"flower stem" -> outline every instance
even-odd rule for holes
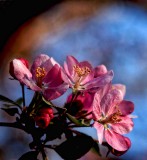
[[[21,83],[22,91],[23,103],[24,108],[25,106],[25,95],[24,84]]]
[[[48,160],[48,158],[46,154],[44,149],[41,150],[41,151],[43,159],[44,160]]]

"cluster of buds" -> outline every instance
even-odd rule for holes
[[[87,61],[80,62],[72,56],[68,56],[63,66],[58,63],[47,55],[41,54],[35,58],[35,59],[30,69],[28,61],[22,58],[11,60],[10,65],[9,72],[12,77],[20,82],[21,86],[27,86],[29,89],[34,91],[34,96],[28,107],[24,105],[18,122],[23,124],[23,128],[19,127],[32,135],[34,141],[33,142],[35,149],[44,152],[40,148],[45,146],[46,142],[60,137],[63,133],[68,140],[53,149],[63,158],[70,159],[70,155],[61,148],[65,147],[67,149],[71,148],[69,144],[74,146],[76,145],[81,145],[75,142],[79,140],[79,135],[83,135],[80,141],[84,140],[86,146],[90,145],[85,141],[92,142],[90,146],[84,150],[80,155],[77,151],[73,152],[69,151],[69,153],[77,159],[84,155],[92,146],[94,148],[96,141],[98,145],[104,145],[108,147],[109,151],[116,155],[120,155],[126,152],[131,147],[131,140],[123,135],[129,133],[133,128],[132,113],[134,109],[134,103],[124,99],[126,88],[124,84],[112,84],[112,80],[114,75],[112,70],[108,71],[105,65],[100,65],[93,68],[91,64]],[[91,137],[73,129],[76,127],[93,127],[97,130],[98,140],[95,140]],[[56,99],[63,95],[69,88],[72,92],[67,98],[63,107],[58,107],[52,103],[52,100]],[[41,140],[37,140],[37,145],[35,136],[32,130],[36,130],[40,133],[41,132],[37,138],[41,138],[45,133],[47,138],[43,141]],[[24,91],[23,87],[23,104],[25,104]],[[28,120],[31,122],[31,130],[29,129]],[[46,155],[43,152],[42,155]],[[50,148],[54,148],[50,146]]]

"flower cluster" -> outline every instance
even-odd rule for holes
[[[20,116],[17,120],[15,128],[22,129],[33,136],[33,141],[30,145],[30,149],[35,149],[36,157],[40,151],[44,159],[46,155],[44,149],[44,147],[54,149],[63,159],[75,159],[79,158],[88,152],[90,148],[94,147],[99,152],[97,148],[101,145],[107,146],[109,151],[110,152],[115,155],[121,155],[129,149],[131,145],[131,140],[123,135],[129,133],[133,128],[132,113],[134,109],[134,104],[130,101],[124,100],[126,89],[124,85],[120,84],[112,84],[113,74],[112,70],[108,71],[105,65],[100,65],[93,68],[91,64],[87,61],[80,62],[72,56],[68,56],[63,66],[58,63],[47,55],[41,54],[35,58],[35,59],[30,69],[28,61],[22,58],[12,60],[10,63],[9,73],[15,80],[19,81],[22,87],[23,103],[22,107],[18,105],[20,110]],[[93,127],[97,130],[98,140],[95,140],[89,136],[76,130],[75,127]],[[68,89],[71,89],[71,93],[67,98],[63,107],[58,107],[52,103],[52,100],[56,99],[63,95]],[[25,97],[24,86],[34,91],[34,96],[28,107],[25,104]],[[57,138],[61,138],[62,134],[64,134],[67,140],[56,147],[46,144],[48,142]],[[80,151],[76,150],[77,146],[84,149]],[[46,138],[42,141],[41,137],[45,134]],[[1,95],[1,99],[6,100],[7,98]],[[21,156],[22,160],[28,153]],[[11,103],[17,104],[11,100]],[[34,155],[34,153],[30,155]]]

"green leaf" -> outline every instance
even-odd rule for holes
[[[18,160],[37,160],[38,152],[36,151],[30,151],[26,153],[21,156]]]
[[[57,138],[61,138],[61,136],[65,129],[65,125],[64,121],[57,119],[59,118],[55,118],[52,120],[52,124],[48,124],[50,125],[46,128],[45,132],[46,130],[46,141],[50,141],[56,139]]]
[[[77,119],[73,116],[68,113],[66,113],[67,116],[69,120],[78,126],[83,126],[83,127],[87,126],[87,127],[91,124],[86,124],[84,119],[79,120]]]
[[[55,151],[65,160],[76,160],[83,156],[84,155],[90,150],[93,145],[93,140],[90,136],[83,134],[79,135],[78,135],[71,138],[67,140],[55,148]]]
[[[55,108],[57,111],[62,112],[66,112],[67,109],[65,108],[58,107],[53,104],[49,101],[45,100],[43,96],[42,99],[45,103],[51,107]]]
[[[16,102],[15,102],[12,100],[2,95],[0,95],[0,101],[6,102],[10,104],[12,105],[10,106],[14,105],[19,107],[20,108],[22,107]],[[9,106],[9,105],[8,104],[8,106]]]
[[[23,102],[23,98],[21,97],[17,99],[16,102],[18,104],[21,106]]]
[[[8,114],[11,116],[14,116],[15,114],[19,114],[18,108],[0,108],[3,110]]]

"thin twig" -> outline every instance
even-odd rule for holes
[[[22,91],[23,103],[23,107],[25,107],[25,95],[24,84],[21,83]]]

